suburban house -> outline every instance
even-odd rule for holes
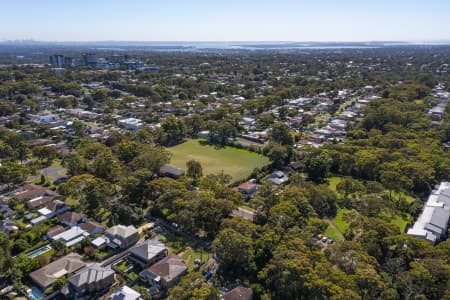
[[[5,220],[0,220],[0,232],[3,232],[8,234],[19,229],[16,225],[15,221],[8,219],[3,219]]]
[[[5,219],[6,219],[14,215],[15,215],[16,212],[12,209],[10,208],[8,204],[5,203],[0,200],[0,213],[2,218]]]
[[[112,285],[115,281],[115,272],[110,268],[105,268],[95,265],[91,265],[93,266],[86,267],[82,269],[68,279],[69,297],[76,299],[86,295],[93,298],[94,295],[98,294],[102,294],[108,290]]]
[[[42,214],[40,215],[45,215],[48,219],[53,218],[53,217],[61,214],[68,210],[69,207],[66,204],[66,203],[60,200],[53,200],[47,204],[44,209],[46,210],[46,213],[41,213],[41,210],[38,211]]]
[[[161,176],[168,177],[172,178],[177,179],[181,177],[185,174],[184,170],[174,167],[166,165],[165,165],[160,168],[159,172]]]
[[[69,211],[71,212],[66,212],[59,217],[61,222],[62,223],[68,226],[77,226],[85,222],[86,220],[86,215],[81,213],[73,212]]]
[[[47,217],[42,215],[38,217],[31,220],[30,222],[32,226],[36,225],[42,222],[43,221],[47,220]]]
[[[27,184],[11,193],[11,197],[15,198],[19,200],[32,199],[41,196],[46,195],[50,196],[55,195],[56,197],[57,193],[50,190],[44,187],[36,185]]]
[[[251,126],[257,121],[253,118],[247,117],[244,117],[240,123],[243,125],[247,126]]]
[[[81,225],[81,228],[87,232],[91,235],[100,234],[104,232],[105,230],[105,226],[97,222],[93,221],[88,221]]]
[[[85,265],[80,255],[76,253],[71,253],[37,270],[29,274],[30,277],[37,286],[44,291],[49,287],[59,278],[72,273],[84,267]]]
[[[242,286],[239,286],[225,293],[221,296],[221,300],[252,300],[253,296],[253,292],[251,288],[247,288]]]
[[[143,268],[147,267],[155,263],[168,255],[168,248],[163,244],[156,239],[150,239],[152,240],[147,240],[143,243],[132,248],[130,251],[129,259]]]
[[[35,225],[47,219],[50,219],[58,215],[63,213],[68,210],[68,206],[63,201],[55,199],[48,203],[45,207],[38,210],[40,216],[32,220],[31,221],[31,225]]]
[[[139,274],[142,281],[146,282],[151,285],[155,285],[165,289],[169,288],[175,285],[183,275],[187,273],[187,267],[183,259],[176,255],[171,254],[166,257],[145,269]]]
[[[34,198],[29,200],[27,203],[28,208],[32,210],[35,209],[36,209],[47,204],[55,198],[55,195],[50,195],[46,192],[45,194]]]
[[[126,118],[128,119],[123,119],[118,121],[118,124],[123,127],[129,130],[135,131],[139,129],[143,124],[141,120],[140,119],[132,118]]]
[[[429,110],[428,114],[433,121],[441,121],[445,113],[445,109],[446,105],[437,105]]]
[[[97,113],[89,111],[76,108],[77,109],[69,109],[65,112],[67,112],[67,114],[72,115],[78,118],[79,119],[88,119],[92,120],[97,119],[101,117],[101,115]]]
[[[120,290],[110,296],[110,300],[142,300],[141,296],[142,295],[133,289],[127,286],[123,286]]]
[[[78,226],[74,226],[67,230],[53,236],[51,239],[55,241],[60,240],[61,240],[65,243],[66,247],[70,247],[77,244],[90,235]]]
[[[139,235],[137,229],[133,226],[116,225],[106,230],[105,235],[110,241],[109,245],[113,248],[119,248],[124,249],[129,247],[136,243],[139,239]]]
[[[102,249],[106,247],[108,245],[109,241],[109,239],[104,236],[100,236],[91,241],[91,245],[98,249]]]
[[[275,185],[281,185],[288,182],[289,178],[289,176],[283,172],[281,171],[274,171],[276,172],[271,173],[268,179],[267,180]]]
[[[297,162],[294,162],[288,165],[288,168],[293,172],[301,172],[304,166],[303,162],[299,161],[295,161]]]
[[[202,131],[201,131],[196,135],[200,138],[207,139],[210,137],[210,131],[206,130]]]
[[[318,134],[311,134],[308,139],[308,141],[309,141],[314,144],[318,145],[322,144],[325,140],[325,136]]]
[[[441,182],[437,189],[433,190],[424,206],[422,213],[412,227],[406,233],[410,235],[427,240],[431,244],[435,244],[446,237],[448,228],[448,224],[450,213],[450,182]]]
[[[57,225],[57,226],[52,227],[47,231],[46,236],[47,239],[53,239],[53,237],[67,230],[63,227],[61,225]]]
[[[29,114],[28,116],[32,121],[43,124],[52,124],[58,121],[59,121],[59,116],[55,114],[39,115],[35,115]]]
[[[251,198],[255,192],[256,192],[258,187],[255,179],[250,179],[250,180],[243,183],[239,185],[236,189],[237,191],[241,193],[247,198]]]

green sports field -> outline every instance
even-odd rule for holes
[[[186,162],[190,160],[196,160],[200,162],[203,168],[204,175],[209,174],[216,174],[222,172],[231,175],[233,181],[241,180],[246,178],[250,175],[254,168],[260,168],[270,163],[267,157],[249,151],[231,147],[218,148],[212,145],[205,145],[204,140],[198,139],[193,140],[189,140],[184,143],[167,149],[172,153],[170,165],[186,170]]]

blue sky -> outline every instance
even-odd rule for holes
[[[110,40],[133,41],[375,41],[379,40],[426,41],[450,40],[450,0],[275,0],[271,1],[265,0],[0,0],[0,40],[29,39],[52,41],[99,41]]]

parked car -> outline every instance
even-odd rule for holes
[[[213,272],[212,271],[208,271],[204,276],[205,279],[208,280],[213,276]]]

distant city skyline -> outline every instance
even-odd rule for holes
[[[327,41],[413,41],[417,42],[450,41],[450,1],[446,0],[389,0],[368,1],[346,0],[337,1],[329,0],[306,1],[302,0],[237,0],[217,1],[195,0],[156,0],[152,1],[130,0],[86,0],[68,1],[46,0],[15,0],[2,2],[0,16],[0,40],[16,40],[29,39],[41,41],[157,41],[161,42],[178,41],[308,41],[312,42]]]

